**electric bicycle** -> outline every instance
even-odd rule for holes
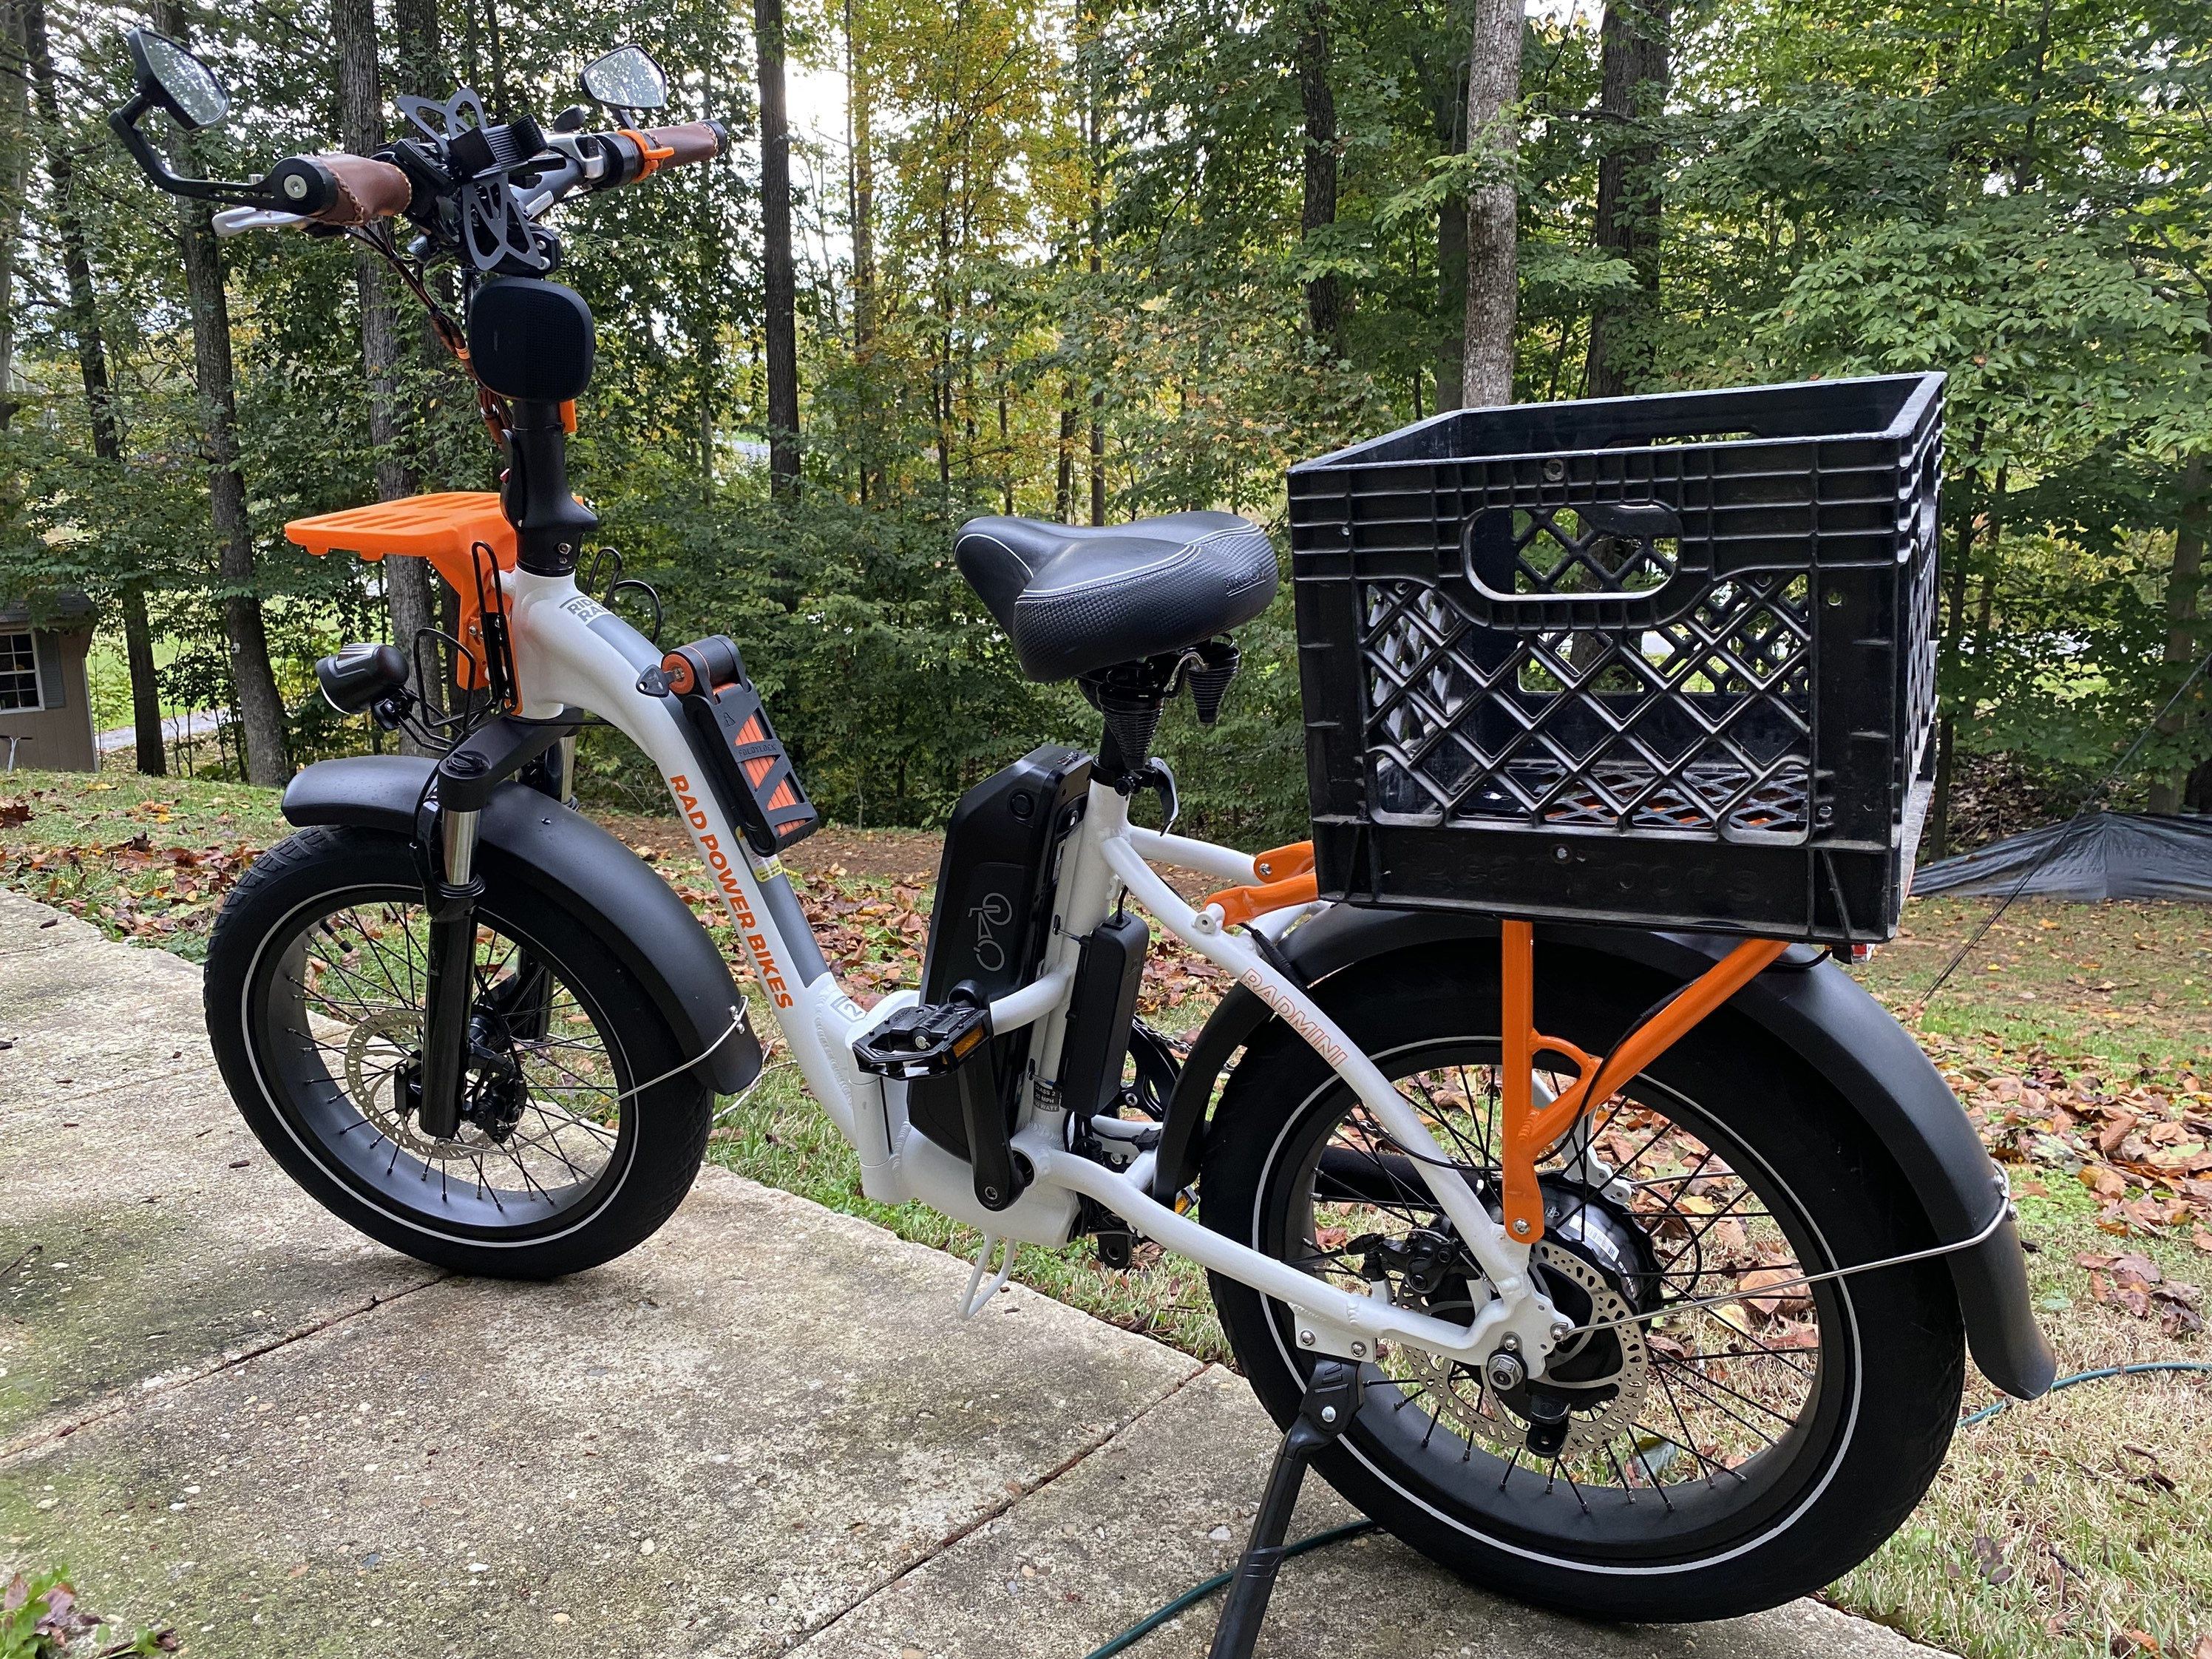
[[[1959,1413],[1966,1346],[1993,1383],[2030,1397],[2051,1382],[2002,1177],[1930,1063],[1814,939],[1880,935],[1840,853],[1802,863],[1836,798],[1738,715],[1758,696],[1798,710],[1802,686],[1759,662],[1813,641],[1850,574],[1693,568],[1692,493],[1576,487],[1711,459],[1650,446],[1498,462],[1495,487],[1449,480],[1437,422],[1345,455],[1423,479],[1385,501],[1293,473],[1301,635],[1316,777],[1348,779],[1357,811],[1316,811],[1316,840],[1249,854],[1178,834],[1173,772],[1150,751],[1164,708],[1187,693],[1210,722],[1239,669],[1233,632],[1270,605],[1279,575],[1270,538],[1242,517],[1198,511],[1099,529],[987,517],[960,532],[955,558],[1034,681],[1076,680],[1101,718],[1095,750],[1043,744],[967,793],[948,826],[921,985],[863,1008],[830,972],[781,860],[819,821],[732,638],[661,647],[581,586],[599,522],[568,484],[565,447],[592,375],[594,324],[543,220],[560,203],[723,154],[714,122],[643,127],[665,83],[644,52],[623,47],[584,74],[615,123],[490,121],[473,93],[400,101],[410,131],[373,157],[303,154],[238,184],[173,174],[140,131],[154,107],[190,129],[221,118],[227,95],[191,53],[136,32],[138,93],[112,124],[157,185],[215,203],[219,232],[296,228],[356,239],[390,261],[472,378],[506,467],[501,490],[428,495],[301,520],[287,534],[313,552],[429,558],[461,598],[452,636],[347,647],[317,669],[327,698],[435,751],[323,761],[298,774],[283,803],[294,826],[228,896],[206,963],[206,1018],[224,1079],[255,1134],[303,1189],[367,1236],[452,1271],[531,1279],[580,1272],[631,1249],[665,1220],[695,1178],[718,1097],[744,1091],[763,1068],[757,1008],[856,1157],[869,1199],[928,1204],[985,1235],[960,1310],[973,1313],[1008,1276],[1015,1247],[1091,1240],[1109,1265],[1147,1239],[1202,1264],[1241,1368],[1287,1436],[1218,1651],[1249,1652],[1299,1475],[1310,1461],[1357,1508],[1443,1565],[1516,1597],[1600,1619],[1707,1620],[1766,1607],[1834,1580],[1891,1534],[1934,1478]],[[577,731],[610,725],[656,767],[731,922],[752,994],[664,880],[570,805]],[[1539,728],[1623,695],[1560,638],[1610,618],[1629,641],[1603,672],[1631,683],[1681,639],[1708,653],[1681,695],[1705,723],[1692,759],[1613,745],[1668,787],[1553,775],[1583,753]],[[1807,903],[1858,906],[1843,924],[1624,925],[1660,891],[1691,894],[1733,848],[1816,872]],[[1233,987],[1186,1049],[1135,1017],[1155,927],[1218,965]],[[1589,917],[1603,811],[1659,827],[1645,864]],[[1903,389],[1924,507],[1881,508],[1932,550],[1931,392]],[[1525,903],[1396,902],[1430,860],[1438,884],[1512,874]],[[1454,826],[1520,812],[1541,830],[1492,865]],[[1759,774],[1701,840],[1689,817],[1723,763]],[[1371,581],[1357,563],[1409,524],[1425,539]],[[1874,829],[1893,927],[1900,829]],[[1762,606],[1716,653],[1720,603]],[[1160,870],[1194,872],[1218,890],[1187,903]],[[1316,712],[1339,672],[1360,718]],[[1447,590],[1505,631],[1487,634],[1443,605]],[[1367,581],[1332,623],[1330,581]],[[1133,822],[1132,802],[1158,797],[1164,828]],[[1920,697],[1909,640],[1898,695]],[[454,711],[429,694],[452,659]],[[1467,783],[1485,743],[1507,759]]]

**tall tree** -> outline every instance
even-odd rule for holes
[[[1647,337],[1660,286],[1662,204],[1660,152],[1651,125],[1662,110],[1670,80],[1669,40],[1671,0],[1610,0],[1602,16],[1601,46],[1600,160],[1595,210],[1595,244],[1600,250],[1628,262],[1636,272],[1637,291],[1634,298],[1600,306],[1592,314],[1586,364],[1585,396],[1607,398],[1638,390],[1648,383],[1651,340]]]
[[[760,126],[767,405],[772,491],[780,498],[792,499],[798,492],[799,416],[796,325],[796,280],[792,235],[790,147],[786,100],[784,0],[755,0]]]
[[[13,395],[16,331],[15,287],[25,210],[33,136],[29,124],[28,76],[26,71],[24,0],[0,0],[0,432],[7,429],[20,405]]]
[[[1475,183],[1468,198],[1463,403],[1469,407],[1503,404],[1512,401],[1517,297],[1518,141],[1515,109],[1520,97],[1523,27],[1522,0],[1474,0],[1468,58],[1466,131]]]
[[[1316,233],[1333,226],[1336,221],[1340,159],[1336,106],[1331,77],[1330,0],[1306,0],[1297,48],[1297,62],[1304,120],[1301,231],[1310,244]],[[1346,349],[1346,319],[1339,279],[1334,271],[1323,271],[1308,279],[1304,290],[1310,324],[1315,338],[1340,358]]]
[[[245,746],[246,781],[268,787],[283,784],[290,775],[283,706],[270,664],[264,619],[256,587],[256,561],[240,457],[230,322],[220,252],[206,204],[179,197],[178,229],[192,324],[195,380],[200,402],[203,457],[208,467],[211,517],[216,541],[228,665]],[[187,39],[185,17],[179,0],[158,0],[153,10],[156,29],[181,42]],[[173,143],[172,167],[185,176],[204,176],[191,136],[179,131]]]
[[[95,457],[108,466],[120,466],[121,442],[104,337],[100,326],[72,158],[64,131],[44,0],[23,0],[21,18],[27,70],[43,131],[47,171],[69,301],[70,328],[75,340]],[[166,773],[166,750],[150,625],[144,592],[138,583],[126,580],[119,588],[133,708],[137,766],[149,776]]]
[[[401,447],[398,374],[402,343],[391,274],[380,255],[356,243],[353,253],[363,364],[368,381],[369,437],[376,453],[375,474],[379,500],[390,501],[411,495],[418,487]],[[338,58],[338,135],[341,147],[356,155],[371,155],[383,144],[386,134],[374,0],[331,0],[331,31]],[[435,619],[432,572],[425,559],[392,554],[381,561],[392,635],[404,650],[412,651],[413,642]],[[404,733],[401,745],[411,752],[419,746]]]
[[[2210,645],[2200,623],[2200,599],[2203,588],[2209,486],[2205,453],[2200,450],[2188,456],[2180,476],[2181,502],[2166,599],[2168,626],[2163,656],[2172,680],[2185,678]],[[2171,813],[2182,810],[2191,781],[2191,769],[2186,765],[2152,781],[2148,805],[2152,812]],[[2189,732],[2193,719],[2201,723],[2208,699],[2201,689],[2196,696],[2162,716],[2159,726],[2163,735],[2176,738]]]

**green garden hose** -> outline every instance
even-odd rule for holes
[[[1085,1659],[1108,1659],[1127,1650],[1152,1632],[1231,1582],[1234,1571],[1215,1575],[1194,1586],[1091,1651]],[[2076,1373],[2054,1382],[2049,1394],[2083,1382],[2126,1376],[2168,1371],[2212,1372],[2212,1363],[2171,1360],[2130,1364]],[[1362,1521],[1312,1535],[1285,1548],[1283,1556],[1286,1559],[1376,1530],[1376,1522]],[[1963,1417],[1956,1426],[1963,1429],[1988,1420],[2017,1402],[2002,1399]]]

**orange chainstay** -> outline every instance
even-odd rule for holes
[[[1569,1042],[1541,1035],[1534,1024],[1533,926],[1524,921],[1501,923],[1502,986],[1501,1124],[1504,1223],[1513,1242],[1534,1244],[1545,1232],[1543,1203],[1534,1162],[1570,1129],[1583,1113],[1604,1103],[1587,1097],[1602,1062]],[[1605,1065],[1609,1082],[1634,1078],[1788,949],[1788,941],[1747,939],[1680,992],[1654,1017],[1621,1042]],[[1533,1067],[1538,1054],[1559,1054],[1575,1063],[1578,1079],[1543,1109],[1534,1104]]]

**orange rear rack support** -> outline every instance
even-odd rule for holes
[[[477,660],[458,655],[454,679],[464,690],[475,690],[485,684],[482,664],[486,655],[472,550],[480,543],[489,549],[498,569],[504,574],[516,568],[516,532],[504,516],[496,491],[433,494],[378,503],[292,521],[286,527],[286,538],[319,556],[345,550],[373,563],[391,554],[427,558],[459,597],[459,635]]]
[[[1540,1034],[1534,1019],[1534,927],[1527,921],[1504,921],[1501,925],[1502,984],[1501,1143],[1504,1222],[1513,1242],[1532,1244],[1542,1237],[1546,1222],[1534,1161],[1563,1137],[1584,1113],[1603,1104],[1605,1097],[1593,1097],[1594,1084],[1624,1082],[1638,1074],[1788,949],[1788,941],[1746,939],[1699,977],[1686,985],[1601,1060],[1571,1043]],[[1533,1066],[1539,1054],[1559,1054],[1573,1062],[1579,1074],[1577,1081],[1542,1108],[1534,1105]]]
[[[1313,902],[1318,896],[1313,842],[1307,841],[1261,853],[1253,858],[1254,872],[1268,879],[1264,884],[1234,887],[1210,895],[1200,902],[1200,908],[1218,904],[1223,911],[1224,925],[1247,924],[1260,915],[1281,908]]]

